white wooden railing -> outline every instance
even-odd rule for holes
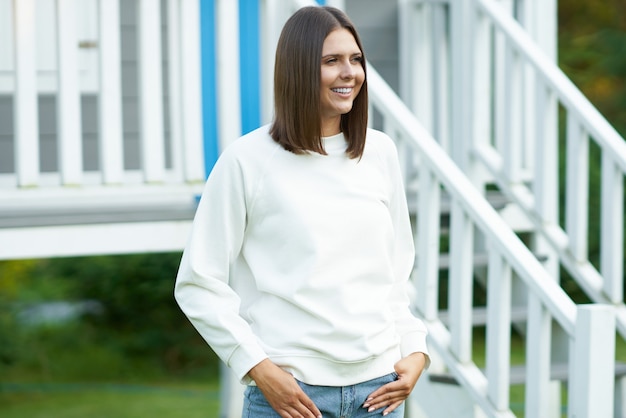
[[[417,289],[416,309],[427,322],[433,344],[454,376],[471,394],[475,401],[489,417],[513,417],[509,407],[511,312],[511,286],[513,274],[521,279],[530,296],[530,305],[537,305],[540,315],[529,317],[526,336],[531,342],[548,341],[548,345],[528,343],[525,416],[543,416],[549,403],[550,337],[545,335],[545,321],[553,319],[566,331],[570,342],[569,364],[570,370],[568,411],[571,416],[611,416],[613,407],[614,327],[614,310],[602,305],[576,306],[462,172],[443,149],[419,123],[416,118],[370,65],[368,79],[372,108],[382,115],[385,131],[398,141],[399,145],[410,147],[419,158],[419,183],[416,246],[418,256],[415,282]],[[489,250],[487,297],[487,329],[486,374],[472,362],[473,245],[475,232],[483,237]],[[439,225],[441,194],[443,190],[451,199],[450,247],[452,263],[449,275],[449,329],[440,321],[438,303],[440,242]],[[601,346],[590,343],[599,340],[604,342]]]
[[[493,140],[483,131],[474,138],[476,155],[493,176],[502,191],[523,209],[556,253],[560,262],[594,301],[618,305],[618,326],[622,335],[626,337],[626,307],[623,302],[624,258],[624,177],[626,173],[626,142],[555,64],[539,50],[525,31],[492,0],[477,0],[473,9],[475,57],[474,72],[478,77],[490,74],[489,68],[497,59],[489,44],[495,36],[505,71],[501,72],[502,82],[494,85],[493,95],[502,98],[498,108],[490,107],[488,94],[474,94],[476,109],[483,109],[476,116],[485,116],[492,108],[508,128],[505,141],[501,138]],[[565,119],[565,141],[566,169],[563,181],[566,195],[564,227],[559,224],[558,213],[548,202],[558,196],[559,143],[556,123],[560,107]],[[588,232],[590,209],[596,209],[601,221],[600,238],[600,270],[589,261],[588,244],[590,238]],[[599,202],[589,202],[590,160],[590,147],[593,143],[601,153],[601,197]],[[526,161],[521,157],[526,146],[533,150],[531,158]],[[502,109],[515,109],[505,114]],[[530,178],[524,178],[524,172],[529,174]]]
[[[98,186],[127,184],[182,183],[201,181],[205,178],[203,152],[201,111],[199,1],[195,0],[168,0],[165,23],[158,0],[137,0],[138,118],[140,141],[140,169],[127,171],[124,166],[122,119],[123,103],[121,84],[120,21],[120,0],[0,0],[0,90],[0,94],[13,96],[14,132],[14,173],[3,173],[0,184],[3,189],[78,186]],[[58,172],[51,175],[41,172],[38,118],[38,97],[42,94],[56,95],[57,121]],[[83,167],[83,152],[80,96],[85,94],[95,94],[98,98],[98,145],[99,159],[97,172],[86,172]],[[169,92],[163,89],[161,30],[162,22],[167,27],[168,45],[167,69],[169,77]],[[164,120],[167,116],[170,123],[171,146],[167,147],[164,138]],[[164,114],[164,96],[169,100],[169,115]],[[171,165],[166,164],[166,155],[171,156]],[[82,24],[85,19],[94,25]]]
[[[616,305],[618,328],[622,336],[626,336],[626,307],[624,303],[624,177],[626,173],[626,142],[556,65],[555,56],[556,19],[553,0],[546,2],[545,10],[537,10],[541,2],[530,0],[402,0],[401,22],[404,64],[402,71],[403,98],[475,185],[495,184],[524,215],[515,219],[520,228],[537,232],[532,250],[548,258],[544,264],[557,282],[560,274],[559,265],[563,266],[592,300]],[[590,201],[589,187],[592,170],[589,160],[601,167],[599,199]],[[591,237],[588,231],[590,215],[600,217],[600,237]],[[588,245],[592,238],[600,243],[598,261],[592,264]],[[560,183],[559,148],[564,150],[566,169]],[[560,140],[559,117],[564,119],[564,139]],[[565,196],[564,207],[560,209],[559,194]],[[599,159],[589,150],[598,149]]]
[[[0,259],[157,251],[178,251],[184,246],[196,201],[205,179],[200,68],[200,17],[198,0],[0,0],[0,99],[10,98],[11,115],[0,115],[13,123],[12,138],[0,138],[5,143],[12,142],[12,155],[1,155],[5,166],[0,168]],[[95,166],[84,167],[84,131],[81,100],[96,97],[97,140]],[[55,156],[43,151],[40,126],[40,101],[50,96],[56,104]],[[136,120],[138,140],[136,163],[126,164],[128,146],[123,120]],[[128,56],[122,57],[121,17],[136,16],[130,23],[137,36]],[[128,59],[137,60],[137,86],[131,84],[130,91],[122,91],[122,70]],[[135,12],[121,16],[122,7],[131,6]],[[44,161],[52,161],[54,169],[44,168]],[[124,106],[130,101],[134,102],[132,109]]]

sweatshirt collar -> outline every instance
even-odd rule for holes
[[[333,155],[345,153],[347,146],[347,142],[345,139],[343,132],[341,132],[335,135],[327,137],[321,137],[324,147],[324,148],[328,155]]]

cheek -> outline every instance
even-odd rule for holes
[[[356,81],[360,91],[360,89],[363,84],[365,80],[365,74],[363,69],[361,67],[360,71],[358,71],[355,77]]]

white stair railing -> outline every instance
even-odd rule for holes
[[[602,305],[576,306],[496,212],[371,66],[368,71],[368,83],[372,108],[382,115],[384,130],[404,146],[410,147],[419,157],[419,183],[416,245],[418,257],[415,281],[417,288],[416,310],[427,321],[432,343],[454,376],[470,394],[478,406],[490,417],[514,417],[509,407],[511,319],[511,280],[514,274],[521,279],[531,297],[531,303],[537,304],[546,315],[539,317],[537,321],[556,320],[568,335],[570,346],[568,363],[570,368],[568,412],[571,417],[612,416],[614,394],[614,328],[615,314],[612,307]],[[472,362],[472,293],[473,271],[472,250],[474,233],[481,234],[489,250],[487,301],[487,330],[486,375]],[[449,275],[449,329],[439,319],[438,299],[439,277],[437,269],[440,245],[438,228],[431,226],[438,223],[440,214],[439,200],[441,189],[449,195],[452,203],[450,239],[451,257],[454,261]],[[550,345],[538,344],[535,349],[531,346],[526,354],[528,371],[525,382],[527,390],[526,416],[542,416],[542,407],[549,404]],[[527,338],[537,340],[545,337],[540,326],[527,326]],[[603,344],[591,344],[595,338],[602,338]],[[596,327],[597,321],[605,321],[603,327]],[[530,368],[541,365],[540,373]]]
[[[617,325],[622,336],[626,336],[626,306],[624,302],[624,177],[626,173],[626,142],[556,65],[536,45],[524,29],[493,0],[475,0],[475,34],[492,34],[475,39],[475,64],[473,69],[476,74],[489,73],[489,68],[498,57],[491,52],[490,39],[498,37],[508,70],[502,75],[507,78],[500,85],[507,91],[494,91],[492,95],[506,97],[500,107],[517,109],[516,113],[505,116],[504,124],[529,129],[531,134],[525,136],[525,141],[531,140],[535,158],[534,164],[528,166],[530,177],[525,181],[513,172],[520,164],[519,146],[511,146],[511,142],[476,138],[475,155],[491,174],[501,190],[524,211],[557,255],[560,262],[593,301],[617,305]],[[556,177],[559,165],[557,115],[559,107],[564,117],[566,168],[564,179],[565,189],[565,221],[563,227],[543,211],[546,201],[554,198],[559,191]],[[601,168],[601,196],[599,202],[589,202],[590,162],[590,149],[593,145],[599,151]],[[601,221],[599,269],[590,261],[588,228],[590,209]],[[491,110],[488,96],[476,93],[475,108]],[[526,104],[526,108],[535,112],[524,112],[524,90],[534,91],[534,101]]]

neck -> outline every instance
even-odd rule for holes
[[[335,135],[341,132],[340,123],[341,119],[342,118],[338,117],[322,122],[321,133],[322,137],[327,137]]]

